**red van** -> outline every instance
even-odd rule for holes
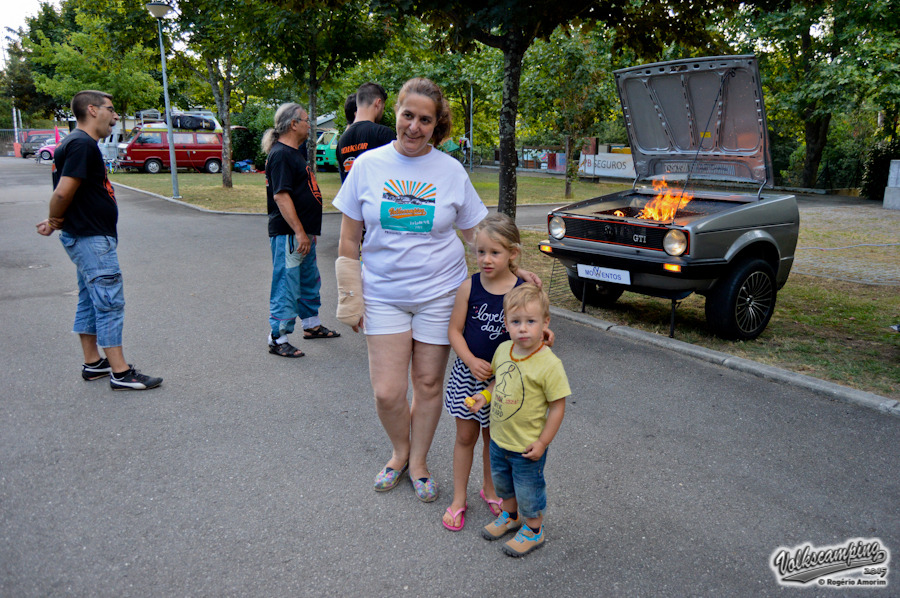
[[[118,145],[118,158],[121,166],[137,168],[149,173],[158,173],[170,166],[168,135],[166,123],[150,123],[135,128],[124,142]],[[221,127],[211,130],[197,130],[173,129],[176,163],[179,168],[192,168],[210,173],[220,173],[222,166],[222,152],[223,144]]]

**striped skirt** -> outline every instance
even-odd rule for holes
[[[475,420],[479,422],[482,428],[489,426],[489,419],[490,407],[486,406],[476,413],[472,413],[465,404],[465,399],[477,393],[488,386],[491,380],[483,382],[476,379],[461,359],[457,357],[453,365],[445,394],[444,403],[447,412],[454,417],[461,419]]]

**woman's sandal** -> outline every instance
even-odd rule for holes
[[[384,492],[393,489],[401,480],[408,467],[408,462],[399,469],[394,469],[386,466],[375,476],[374,490],[378,492]]]
[[[320,324],[318,327],[308,329],[304,329],[304,339],[317,339],[336,338],[342,336],[338,332],[329,329]]]
[[[496,517],[500,515],[503,511],[502,506],[502,500],[491,500],[487,498],[485,494],[483,489],[481,489],[480,494],[481,497],[487,505],[492,515]]]
[[[442,518],[442,523],[447,530],[454,531],[458,531],[462,530],[465,524],[465,513],[467,510],[467,502],[463,507],[454,512],[449,506],[446,511],[451,517],[454,522],[459,516],[460,522],[458,526],[454,526],[448,525],[446,521]]]
[[[435,481],[428,473],[426,477],[415,479],[410,476],[416,495],[423,502],[432,502],[438,498],[438,489]]]
[[[289,358],[297,358],[302,357],[306,354],[299,349],[293,346],[288,342],[277,344],[269,344],[269,353]]]

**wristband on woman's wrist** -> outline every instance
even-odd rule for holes
[[[489,390],[485,389],[484,389],[479,392],[485,397],[486,401],[486,405],[491,403],[492,398],[492,394]]]

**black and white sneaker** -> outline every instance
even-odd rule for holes
[[[83,364],[82,369],[82,376],[84,380],[89,381],[96,380],[111,375],[112,371],[108,360],[104,356],[98,363],[92,364]]]
[[[128,370],[117,377],[114,373],[110,375],[110,385],[113,390],[140,390],[151,389],[159,386],[164,380],[159,377],[153,377],[142,374],[132,366]]]

